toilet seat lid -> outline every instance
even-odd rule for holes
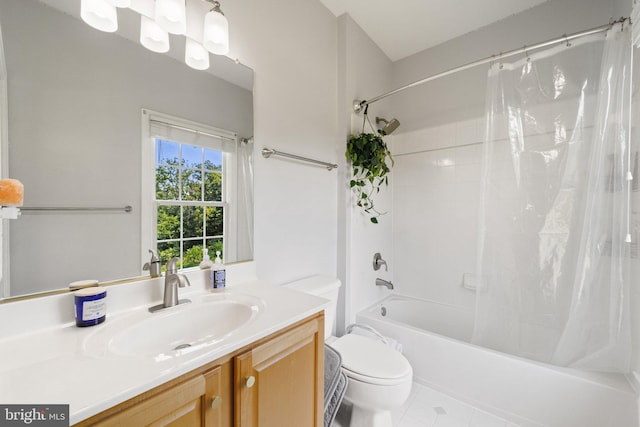
[[[408,361],[402,354],[395,350],[378,341],[355,334],[348,334],[332,342],[331,346],[341,354],[342,360],[343,368],[356,374],[366,377],[382,379],[400,379],[412,374],[412,369]]]

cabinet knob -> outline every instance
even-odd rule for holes
[[[211,409],[218,409],[222,404],[223,399],[222,396],[214,396],[211,400]]]
[[[249,388],[253,387],[254,383],[255,385],[255,381],[256,381],[254,376],[248,376],[250,377],[246,377],[245,382],[246,387]]]

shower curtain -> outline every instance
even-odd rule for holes
[[[486,112],[486,141],[484,145],[477,274],[480,282],[477,292],[474,342],[501,351],[557,365],[600,371],[629,372],[631,360],[630,283],[629,269],[631,245],[628,241],[630,139],[629,135],[631,60],[630,32],[628,26],[617,24],[605,34],[585,37],[524,58],[512,64],[493,64],[489,73]]]

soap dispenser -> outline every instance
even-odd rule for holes
[[[200,269],[208,269],[212,267],[213,263],[210,259],[207,248],[203,248],[203,259],[201,263],[199,265]]]
[[[145,271],[149,270],[151,278],[160,277],[161,275],[161,263],[160,259],[155,251],[149,249],[149,253],[151,253],[151,257],[150,261],[144,264],[143,269]]]
[[[211,267],[210,284],[212,289],[223,289],[226,284],[226,272],[225,267],[222,262],[220,256],[220,251],[216,251],[216,257],[213,266]]]

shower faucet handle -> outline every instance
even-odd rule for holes
[[[374,271],[378,271],[383,264],[385,268],[385,271],[388,271],[388,267],[386,261],[382,259],[381,254],[379,253],[375,253],[374,256],[373,261],[373,265]]]

